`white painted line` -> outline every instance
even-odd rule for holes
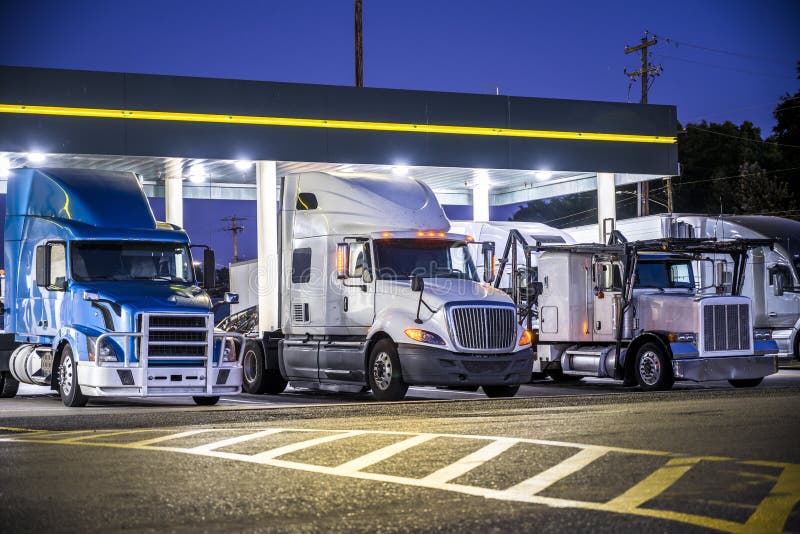
[[[344,474],[359,471],[365,468],[378,463],[392,456],[437,437],[435,434],[422,434],[397,442],[347,462],[336,467],[336,470]]]
[[[127,444],[123,444],[125,447],[134,448],[146,447],[158,443],[199,434],[214,431],[211,429],[201,429],[197,430],[193,430],[170,434],[150,439],[133,442]]]
[[[539,493],[564,478],[582,469],[608,452],[608,448],[590,446],[585,448],[569,458],[550,468],[506,490],[507,493],[529,496]]]
[[[211,451],[220,448],[241,443],[255,439],[282,432],[285,430],[281,429],[267,429],[267,430],[226,439],[215,442],[202,445],[192,448],[191,450],[199,452],[206,451]]]
[[[477,467],[498,456],[519,442],[514,439],[499,439],[439,470],[423,478],[424,481],[435,483],[444,483],[457,478]]]
[[[337,440],[364,434],[362,431],[350,431],[337,434],[303,441],[269,450],[252,456],[254,460],[259,461],[273,459],[286,454]]]

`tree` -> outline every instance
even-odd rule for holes
[[[785,215],[786,205],[791,205],[794,201],[794,195],[789,189],[788,184],[783,180],[766,174],[757,163],[744,163],[739,170],[740,178],[735,192],[736,206],[736,211],[742,214],[764,214]]]

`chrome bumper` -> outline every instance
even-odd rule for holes
[[[778,371],[777,359],[775,354],[748,356],[694,358],[676,359],[672,360],[673,374],[675,378],[700,382],[705,381],[751,379],[765,377]]]

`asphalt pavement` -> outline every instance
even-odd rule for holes
[[[184,402],[152,403],[131,400],[95,403],[84,409],[64,409],[56,396],[26,389],[20,398],[0,402],[0,530],[5,531],[384,531],[638,531],[689,532],[715,530],[738,532],[800,531],[799,371],[783,371],[755,389],[737,390],[718,383],[647,394],[605,380],[566,385],[543,383],[523,386],[520,398],[489,400],[477,393],[422,388],[411,390],[412,401],[392,404],[373,403],[369,395],[320,394],[299,390],[280,396],[242,396],[213,408],[191,406]]]

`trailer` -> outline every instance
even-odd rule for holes
[[[132,173],[71,169],[22,169],[12,171],[8,184],[5,230],[4,332],[0,337],[0,397],[14,397],[20,383],[48,386],[59,393],[64,404],[71,407],[83,406],[92,397],[192,397],[198,405],[214,405],[222,394],[231,395],[241,392],[243,338],[239,334],[214,331],[211,299],[195,278],[187,232],[173,225],[156,221],[137,177]],[[214,286],[214,254],[210,249],[203,250],[206,289]],[[226,301],[236,301],[236,296],[228,293]]]
[[[242,292],[279,291],[279,330],[252,334],[245,345],[243,389],[251,393],[280,393],[287,386],[343,391],[359,391],[370,389],[377,400],[393,401],[402,399],[410,385],[481,387],[488,397],[513,396],[521,383],[528,380],[531,366],[530,333],[516,323],[514,303],[506,294],[489,286],[487,272],[482,283],[468,247],[475,239],[453,232],[432,190],[420,180],[355,174],[302,173],[285,176],[281,187],[279,251],[280,271],[276,287],[252,287],[248,264],[231,265],[232,283],[247,281],[248,287],[234,288]],[[234,330],[252,330],[254,308],[227,319],[221,326]],[[487,245],[482,251],[489,255],[491,247]]]

